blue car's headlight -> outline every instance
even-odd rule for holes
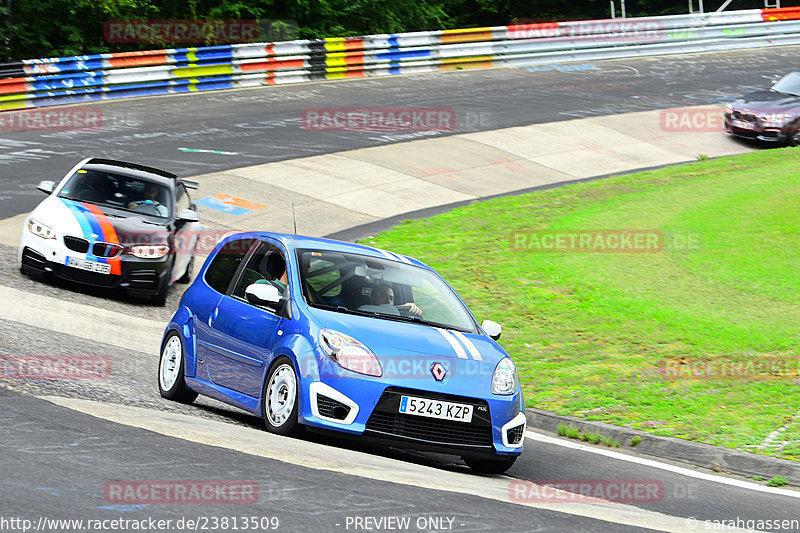
[[[506,357],[498,363],[493,374],[491,390],[493,394],[506,395],[512,394],[516,391],[517,385],[516,368],[513,362],[510,358]]]
[[[348,336],[336,331],[328,329],[321,329],[319,336],[319,343],[326,355],[343,368],[362,374],[379,377],[382,375],[382,368],[374,353],[358,341]]]
[[[30,219],[27,226],[29,231],[35,235],[41,238],[46,239],[55,239],[56,235],[54,231],[48,226],[34,219]]]

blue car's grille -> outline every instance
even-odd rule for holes
[[[397,436],[422,440],[434,443],[481,446],[491,445],[491,427],[477,427],[471,424],[412,416],[396,413],[387,413],[379,412],[372,415],[367,424],[367,429]]]
[[[486,447],[492,445],[492,424],[487,402],[479,400],[390,387],[384,393],[366,424],[366,430],[374,432],[386,437],[392,437],[445,445]],[[399,413],[400,398],[405,394],[473,405],[474,413],[472,422],[468,423],[422,417]]]

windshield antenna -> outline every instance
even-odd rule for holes
[[[293,202],[291,202],[292,213],[293,221],[294,234],[297,234],[296,219],[295,215],[295,211]]]

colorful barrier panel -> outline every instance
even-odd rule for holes
[[[800,7],[790,7],[654,17],[561,22],[326,39],[155,50],[27,60],[0,64],[0,110],[6,110],[121,98],[278,84],[471,68],[500,67],[759,47],[800,44]]]

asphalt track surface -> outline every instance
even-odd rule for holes
[[[202,516],[278,516],[282,531],[353,531],[346,519],[358,516],[452,517],[452,531],[625,531],[637,528],[573,514],[568,505],[562,512],[521,506],[445,490],[426,489],[335,472],[328,472],[171,437],[102,420],[31,397],[36,394],[70,397],[145,408],[262,430],[264,424],[255,417],[205,398],[188,407],[161,400],[155,382],[157,355],[131,339],[121,343],[99,337],[93,340],[10,320],[0,322],[0,355],[106,355],[115,370],[107,380],[22,382],[5,379],[0,386],[0,444],[0,518],[141,518],[174,519]],[[148,162],[186,176],[267,162],[409,140],[400,136],[361,132],[314,132],[299,128],[302,110],[311,107],[450,107],[460,120],[453,134],[577,118],[720,102],[764,85],[798,65],[800,47],[742,52],[449,73],[279,87],[98,104],[107,126],[100,132],[0,132],[0,219],[31,210],[42,196],[30,186],[42,179],[57,179],[80,157],[99,156]],[[629,505],[667,515],[708,520],[800,519],[800,498],[737,487],[528,439],[525,454],[508,473],[509,479],[550,480],[658,480],[664,487],[663,498]],[[106,482],[123,479],[232,479],[256,481],[261,494],[257,505],[116,505],[103,497]],[[155,322],[165,322],[180,295],[173,289],[166,309],[156,309],[136,301],[56,283],[35,282],[17,273],[14,247],[0,246],[0,287],[133,316],[145,314]],[[304,440],[338,450],[358,450],[386,458],[386,469],[396,468],[396,461],[429,466],[445,473],[466,471],[458,458],[374,448],[326,436],[310,435]],[[183,151],[179,149],[231,152],[237,155]]]
[[[29,186],[43,179],[59,179],[79,159],[90,156],[150,163],[185,177],[251,165],[430,137],[432,133],[447,135],[596,116],[717,103],[766,86],[800,64],[800,47],[780,47],[758,50],[536,66],[506,69],[476,70],[304,84],[119,101],[79,106],[101,111],[103,128],[95,131],[7,132],[0,130],[0,219],[30,211],[42,197]],[[351,108],[356,107],[409,107],[453,109],[457,122],[451,131],[396,133],[345,131],[313,131],[301,128],[303,110],[311,108]],[[180,149],[226,153],[189,152]]]

